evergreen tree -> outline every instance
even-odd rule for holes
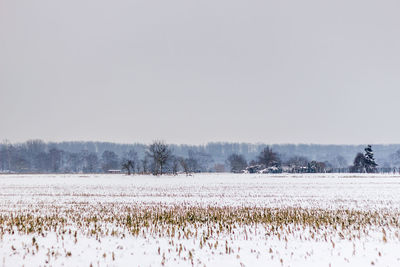
[[[371,145],[369,145],[365,148],[364,159],[365,169],[367,173],[374,173],[377,171],[376,168],[378,165],[375,161],[374,156]]]

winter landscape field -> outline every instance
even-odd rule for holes
[[[119,175],[0,175],[0,266],[222,266],[326,266],[400,266],[400,179],[396,175],[326,174],[311,175],[209,174],[166,176],[129,176]]]

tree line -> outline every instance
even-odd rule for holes
[[[66,151],[55,145],[46,143],[40,140],[31,140],[21,144],[13,144],[6,142],[0,143],[0,172],[7,173],[97,173],[118,172],[161,175],[166,173],[171,174],[184,173],[188,174],[203,172],[263,173],[280,173],[284,172],[295,173],[351,172],[371,173],[376,172],[390,172],[397,169],[391,166],[387,167],[379,167],[375,160],[371,145],[365,148],[363,153],[357,153],[351,165],[347,164],[346,159],[339,155],[335,157],[335,165],[328,161],[309,160],[307,157],[299,155],[285,156],[277,152],[270,146],[263,147],[256,156],[248,161],[243,153],[231,153],[222,161],[215,161],[211,155],[203,151],[189,149],[186,154],[176,153],[176,147],[161,141],[156,141],[149,145],[135,146],[118,154],[111,150],[105,150],[100,153],[91,151],[84,147],[79,151]],[[400,150],[393,154],[400,158]]]
[[[197,151],[189,150],[186,157],[178,156],[174,155],[169,145],[161,141],[156,141],[152,144],[147,146],[139,146],[145,148],[144,151],[137,151],[132,148],[119,155],[115,152],[111,150],[105,150],[100,153],[92,152],[87,149],[83,149],[78,152],[66,151],[55,145],[48,144],[40,140],[31,140],[21,144],[12,144],[8,142],[3,142],[0,146],[0,172],[5,173],[104,173],[116,171],[123,171],[128,173],[157,174],[185,172],[189,173],[200,172],[204,172],[225,171],[222,167],[215,163],[209,154]]]
[[[366,173],[376,173],[379,171],[390,172],[394,170],[392,168],[382,169],[378,169],[378,165],[375,161],[374,154],[372,150],[372,146],[368,145],[364,150],[366,152],[357,154],[352,165],[345,168],[334,168],[327,162],[322,162],[313,160],[311,161],[305,157],[299,156],[294,156],[285,161],[281,160],[278,154],[269,147],[264,148],[260,153],[256,159],[247,163],[244,157],[239,154],[232,154],[227,160],[229,164],[231,172],[238,173],[280,173],[284,172],[291,173],[316,173],[339,172]]]

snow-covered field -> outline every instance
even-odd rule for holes
[[[0,175],[0,266],[206,266],[400,266],[400,177],[388,175],[321,174],[315,175],[199,174],[189,177],[181,176],[67,175]]]

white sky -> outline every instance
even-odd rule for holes
[[[311,1],[175,0],[0,0],[0,140],[6,138],[14,142],[38,137],[47,141],[76,140],[94,140],[124,142],[149,142],[155,139],[162,139],[172,143],[202,143],[210,141],[232,141],[281,143],[400,143],[399,105],[400,101],[400,2],[360,0]]]

